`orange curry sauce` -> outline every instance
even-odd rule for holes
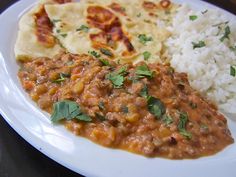
[[[191,88],[185,73],[176,73],[169,65],[155,64],[145,65],[144,63],[140,63],[134,66],[130,65],[118,65],[112,62],[107,66],[103,66],[99,60],[88,55],[74,55],[67,53],[56,56],[54,59],[44,58],[39,58],[21,63],[21,68],[18,74],[23,87],[40,108],[52,114],[53,104],[61,100],[70,100],[74,101],[80,105],[84,113],[91,117],[91,122],[85,122],[77,120],[64,120],[63,123],[69,130],[76,134],[87,138],[97,143],[107,147],[123,149],[129,151],[150,157],[163,157],[173,159],[195,158],[215,154],[230,144],[234,141],[227,126],[227,122],[224,116],[218,112],[215,106],[200,96],[198,92]],[[147,94],[157,98],[163,105],[164,109],[164,115],[159,117],[150,112],[147,98],[144,93],[145,89]],[[106,77],[111,73],[118,72],[122,67],[126,68],[124,76],[124,84],[119,88],[115,88],[112,82]],[[137,69],[144,65],[153,73],[153,77],[137,77]],[[59,78],[61,73],[68,76],[60,82],[53,82]]]

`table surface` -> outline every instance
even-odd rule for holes
[[[14,131],[5,121],[0,114],[0,177],[82,177],[82,176],[71,171],[52,160],[37,150],[29,144]],[[205,0],[211,3],[221,7],[235,14],[236,14],[236,0]],[[5,9],[15,2],[17,0],[0,0],[0,13]]]

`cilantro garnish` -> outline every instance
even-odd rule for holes
[[[100,101],[98,106],[100,110],[105,110],[105,106],[104,102]]]
[[[189,132],[187,132],[186,127],[186,125],[188,121],[188,117],[187,113],[183,112],[180,112],[179,118],[178,129],[181,135],[185,136],[187,139],[191,139],[192,138],[192,134]]]
[[[127,79],[133,82],[131,83],[137,83],[138,81],[138,79],[136,75],[134,76],[127,77],[129,78]]]
[[[98,58],[98,59],[102,64],[104,66],[111,66],[108,60],[99,58],[102,57],[101,56],[100,54],[95,51],[89,51],[88,53],[95,57],[96,58]]]
[[[104,66],[111,66],[108,60],[104,59],[99,59],[99,60],[102,64]]]
[[[196,20],[198,17],[196,15],[192,15],[188,17],[190,18],[189,19],[192,21]]]
[[[201,124],[200,127],[202,129],[208,130],[208,126],[204,124]]]
[[[234,77],[236,76],[236,66],[235,65],[231,65],[230,68],[230,75]]]
[[[151,57],[151,53],[147,51],[146,50],[143,54],[145,62],[146,61]]]
[[[231,34],[230,27],[228,26],[226,26],[224,34],[220,39],[221,43],[222,42],[226,39],[229,39],[230,32]]]
[[[87,52],[96,58],[99,58],[101,55],[95,51],[89,51]]]
[[[143,97],[147,99],[148,111],[152,114],[158,119],[162,119],[166,124],[167,125],[168,123],[168,125],[173,122],[172,118],[169,116],[170,117],[165,117],[168,115],[165,115],[166,109],[164,103],[159,99],[149,95],[148,90],[148,88],[146,84],[145,84],[143,88],[142,89],[139,94]]]
[[[126,8],[125,7],[121,7],[121,9],[124,13],[126,10]]]
[[[149,112],[153,114],[157,119],[159,119],[164,115],[166,110],[164,105],[160,99],[150,96],[148,98],[148,108]]]
[[[204,41],[199,41],[198,43],[192,42],[193,48],[193,49],[197,48],[201,48],[207,45],[205,43]]]
[[[70,74],[62,73],[59,74],[60,78],[53,81],[51,82],[56,83],[60,83],[65,81],[67,76],[68,79],[70,76]]]
[[[80,107],[76,102],[67,100],[63,100],[65,101],[61,101],[54,103],[53,108],[53,112],[51,116],[51,121],[53,122],[57,122],[64,119],[69,120],[76,119],[82,121],[89,122],[93,120],[89,117],[89,116],[82,112]]]
[[[87,32],[89,31],[89,27],[84,25],[82,25],[77,29],[76,30],[76,31],[80,31]]]
[[[173,118],[170,116],[166,114],[165,114],[162,119],[162,120],[165,124],[167,126],[173,123]]]
[[[125,79],[124,80],[124,76],[118,74],[116,75],[109,74],[111,75],[107,75],[109,76],[107,77],[112,83],[115,89],[116,88],[121,88],[123,84]]]
[[[63,34],[59,34],[64,38],[68,35],[65,33]]]
[[[124,66],[120,68],[117,73],[123,75],[127,75],[128,74],[127,70],[127,66]]]
[[[110,57],[113,57],[113,55],[110,51],[110,50],[103,48],[101,48],[100,51],[101,53]]]
[[[136,75],[140,78],[145,78],[143,77],[152,78],[153,76],[153,71],[149,70],[148,66],[146,65],[140,65],[142,66],[138,66],[136,69]]]
[[[106,119],[106,117],[99,113],[95,113],[96,117],[101,121],[105,121]]]
[[[54,27],[57,22],[61,22],[61,20],[59,19],[52,19],[51,23],[52,22],[53,23]]]
[[[121,105],[121,111],[126,114],[130,112],[129,111],[128,107],[123,105],[122,107]]]
[[[141,17],[141,13],[139,13],[138,12],[137,17]]]
[[[231,51],[236,52],[236,46],[233,47],[232,45],[231,47],[229,47]]]
[[[149,95],[148,92],[148,88],[146,84],[145,84],[143,88],[141,90],[139,94],[141,94],[139,95],[147,99]]]
[[[151,37],[146,36],[146,34],[140,34],[139,36],[138,34],[139,42],[142,43],[144,45],[148,42],[153,40],[153,38]]]
[[[128,72],[127,71],[127,67],[123,66],[125,67],[120,68],[117,72],[110,73],[107,75],[107,79],[109,79],[112,83],[115,89],[116,88],[121,88],[123,86],[125,79],[124,75],[125,76]]]
[[[196,109],[197,108],[197,104],[193,102],[190,102],[189,105],[192,109]]]

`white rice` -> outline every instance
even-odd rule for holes
[[[176,16],[174,17],[172,26],[168,29],[173,33],[172,37],[167,40],[166,44],[168,48],[171,60],[171,65],[179,72],[187,72],[191,86],[197,90],[209,99],[216,103],[220,109],[222,111],[226,113],[236,113],[236,77],[230,76],[230,66],[236,66],[236,52],[229,48],[236,46],[236,18],[230,19],[217,10],[209,9],[204,12],[191,10],[187,5],[184,5],[179,8]],[[226,26],[229,26],[231,32],[228,39],[226,39],[221,43],[220,38],[224,35]],[[193,45],[192,42],[198,43],[200,41],[204,41],[207,46],[193,49]],[[192,21],[189,17],[196,14],[197,19]],[[223,29],[219,31],[219,27]],[[228,22],[227,24],[222,24]]]

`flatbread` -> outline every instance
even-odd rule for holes
[[[110,56],[104,55],[103,56],[123,63],[130,62],[136,63],[144,60],[143,52],[148,52],[152,57],[146,61],[151,63],[159,61],[161,57],[163,47],[162,42],[171,34],[164,27],[158,26],[156,24],[157,15],[159,17],[164,14],[167,10],[157,5],[155,11],[145,9],[144,4],[145,1],[138,1],[116,0],[118,1],[108,0],[100,1],[96,0],[90,1],[89,0],[76,3],[63,4],[61,5],[55,4],[45,5],[45,9],[51,21],[56,20],[57,22],[54,26],[53,33],[59,40],[62,45],[67,49],[67,51],[75,54],[86,53],[92,50],[95,50],[99,52],[104,49],[113,55]],[[144,35],[148,38],[152,39],[145,43],[140,42],[140,35]],[[82,25],[90,29],[81,30]],[[167,11],[172,11],[172,5]],[[110,31],[106,30],[110,27]],[[112,39],[109,41],[109,37]]]
[[[25,14],[22,17],[19,22],[19,28],[17,38],[14,49],[16,58],[18,60],[27,60],[32,58],[41,57],[52,57],[64,50],[64,49],[60,44],[57,39],[52,36],[51,35],[51,39],[54,42],[49,45],[42,44],[39,40],[37,34],[37,29],[35,13],[36,14],[43,10],[45,4],[53,4],[57,3],[56,1],[52,0],[40,0],[39,3]],[[47,39],[47,36],[43,36],[46,37]],[[40,34],[43,35],[45,34]]]

